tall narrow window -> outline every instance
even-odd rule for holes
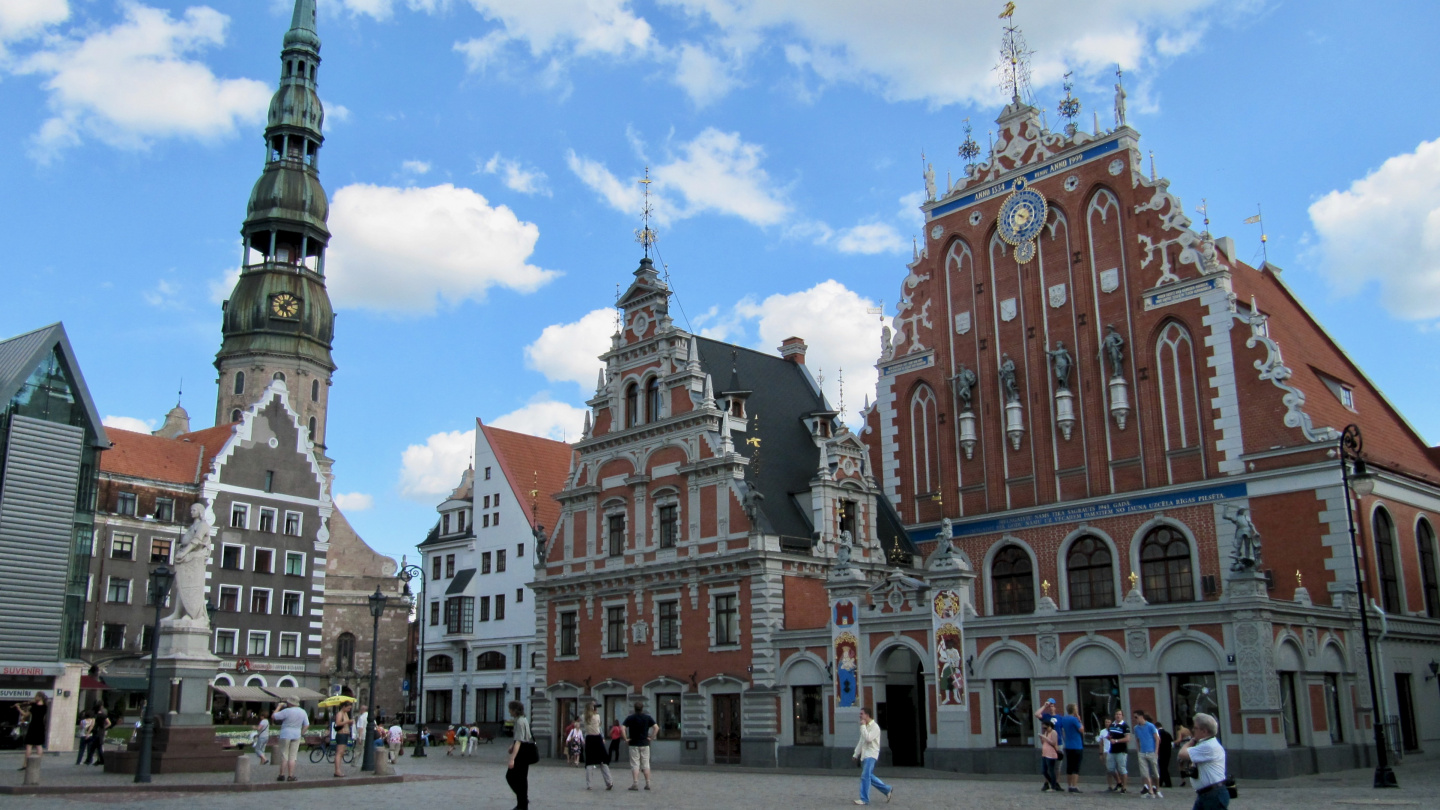
[[[936,399],[929,386],[921,385],[912,395],[910,408],[911,430],[912,479],[916,496],[935,493],[939,487],[938,465],[939,461]]]
[[[245,373],[242,371],[237,371],[234,376],[234,380],[233,395],[240,395],[244,393],[245,387]]]
[[[1437,554],[1435,533],[1429,522],[1422,519],[1418,524],[1416,532],[1420,570],[1423,590],[1426,615],[1431,618],[1440,618],[1440,572],[1437,572]]]
[[[613,515],[608,518],[609,556],[622,556],[625,552],[625,517],[621,515]]]
[[[336,669],[341,672],[347,672],[353,670],[355,643],[355,637],[352,633],[346,632],[337,637],[336,648]]]
[[[625,607],[607,607],[606,614],[605,649],[607,653],[625,653]]]
[[[667,601],[658,603],[657,649],[672,650],[679,648],[679,628],[678,601]]]
[[[577,614],[572,611],[559,614],[559,641],[558,656],[577,656]]]
[[[320,389],[320,381],[317,379],[313,379],[311,387],[311,398],[312,402],[318,402]]]
[[[1067,568],[1067,581],[1070,609],[1081,610],[1115,606],[1115,599],[1113,576],[1113,562],[1108,547],[1096,537],[1082,537],[1071,544],[1066,560]]]
[[[1035,608],[1033,566],[1028,554],[1017,545],[1008,545],[997,553],[992,563],[991,574],[995,615],[1009,615],[1033,612]]]
[[[660,417],[661,400],[660,393],[660,386],[657,377],[650,377],[646,383],[646,422],[652,422],[657,421]]]
[[[678,522],[678,505],[670,504],[659,507],[658,512],[659,533],[658,542],[660,548],[672,548],[676,545]]]
[[[307,435],[309,440],[313,442],[316,438],[317,422],[317,418],[313,416],[308,418],[307,431]]]
[[[1194,596],[1190,547],[1187,539],[1180,532],[1169,526],[1159,526],[1150,531],[1142,542],[1140,552],[1144,596],[1151,603],[1162,603],[1192,601]]]
[[[1379,599],[1382,609],[1388,613],[1398,613],[1402,609],[1400,593],[1398,560],[1396,552],[1394,523],[1386,510],[1377,508],[1373,521],[1376,571],[1379,590]]]
[[[739,643],[739,628],[737,602],[737,597],[733,594],[715,596],[714,603],[714,643],[718,646],[735,645]]]
[[[633,383],[626,386],[625,393],[625,399],[626,427],[633,427],[639,423],[638,390],[637,384]]]

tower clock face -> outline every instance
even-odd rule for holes
[[[271,297],[271,313],[277,317],[284,318],[294,318],[298,315],[301,303],[299,298],[290,293],[283,292]]]

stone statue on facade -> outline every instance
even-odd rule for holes
[[[1261,538],[1248,513],[1248,508],[1241,507],[1232,512],[1228,507],[1224,513],[1224,518],[1235,526],[1235,533],[1231,556],[1232,561],[1231,570],[1238,572],[1256,570],[1260,564],[1261,546]]]
[[[977,375],[962,363],[957,372],[951,379],[955,395],[961,404],[961,411],[972,411],[972,404],[973,390],[977,383]]]
[[[1020,399],[1016,377],[1016,367],[1014,362],[1007,353],[1002,355],[1002,360],[999,373],[1000,379],[1006,402],[1014,402]]]
[[[1114,109],[1117,128],[1126,125],[1127,99],[1127,94],[1122,85],[1118,81],[1115,85],[1116,95],[1115,93]]]
[[[546,557],[547,535],[544,526],[537,524],[532,533],[535,542],[536,554],[534,565],[538,568],[544,566]]]
[[[196,623],[208,628],[209,620],[205,597],[206,569],[213,546],[210,537],[211,525],[204,520],[205,505],[196,502],[191,507],[192,522],[179,540],[174,557],[176,606],[174,612],[168,617],[171,622],[183,622]]]
[[[1064,342],[1057,340],[1056,349],[1046,351],[1051,359],[1054,373],[1059,388],[1069,390],[1068,380],[1073,366],[1072,357],[1066,348]]]
[[[927,165],[924,174],[925,187],[928,201],[932,201],[936,199],[937,190],[933,163]]]
[[[841,532],[837,540],[836,559],[836,569],[840,571],[849,570],[852,557],[852,537],[849,531],[846,530]]]
[[[1102,341],[1102,352],[1108,358],[1112,378],[1123,376],[1124,347],[1125,342],[1113,324],[1106,324],[1106,334]]]

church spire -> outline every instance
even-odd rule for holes
[[[307,420],[307,429],[323,458],[328,389],[335,366],[331,355],[334,315],[325,285],[325,255],[328,245],[328,200],[317,171],[324,116],[317,89],[321,42],[317,32],[315,0],[296,0],[291,25],[283,37],[279,84],[270,103],[264,137],[266,146],[264,167],[251,192],[241,232],[243,245],[240,278],[223,308],[223,341],[215,362],[220,374],[216,424],[233,422],[233,415],[251,405],[273,379],[285,379],[292,405]]]

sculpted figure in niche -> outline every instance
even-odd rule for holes
[[[1125,342],[1113,324],[1106,324],[1106,334],[1102,341],[1102,351],[1109,361],[1112,378],[1123,376],[1124,347]]]
[[[1066,350],[1064,342],[1057,340],[1056,348],[1046,352],[1051,359],[1056,380],[1059,388],[1069,390],[1068,382],[1073,364],[1071,354]]]
[[[200,503],[194,503],[189,511],[193,520],[178,542],[178,548],[174,555],[176,606],[169,620],[197,622],[208,628],[209,618],[205,603],[205,572],[213,546],[210,537],[210,524],[204,520],[205,506]]]
[[[972,410],[972,404],[973,390],[977,383],[977,375],[962,363],[957,373],[951,379],[955,394],[961,405],[962,412]]]
[[[1261,537],[1248,514],[1248,508],[1242,507],[1232,512],[1227,507],[1223,517],[1235,526],[1235,534],[1231,557],[1232,561],[1231,571],[1244,571],[1256,569],[1260,563]]]
[[[1000,380],[1006,402],[1018,401],[1020,397],[1016,377],[1016,367],[1014,362],[1008,354],[1002,354],[1002,361],[1000,367]]]
[[[837,540],[836,561],[837,568],[840,570],[848,570],[852,559],[852,537],[849,531],[846,530],[841,532]]]

